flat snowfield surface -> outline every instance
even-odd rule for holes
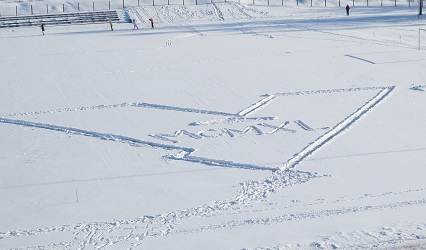
[[[121,16],[135,19],[140,29],[134,29],[131,23],[113,23],[114,32],[107,24],[47,26],[43,37],[40,27],[0,28],[0,249],[371,249],[426,249],[426,30],[426,19],[417,16],[417,7],[353,7],[348,17],[343,7],[321,7],[258,6],[222,3],[194,6],[153,6],[127,8],[119,11]],[[155,28],[150,28],[149,17],[154,17]]]

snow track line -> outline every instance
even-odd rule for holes
[[[237,9],[244,15],[249,19],[254,19],[254,17],[250,15],[246,12],[243,9],[240,4],[238,4],[234,2],[230,2],[231,4],[231,6],[233,6]]]
[[[266,170],[275,171],[279,169],[270,167],[260,166],[249,164],[235,163],[237,162],[222,160],[211,159],[200,157],[189,156],[181,157],[176,157],[175,155],[171,155],[169,156],[165,156],[169,159],[174,160],[179,160],[197,163],[200,163],[206,165],[224,167],[234,168],[238,168],[252,170]]]
[[[197,126],[208,125],[217,124],[232,123],[236,123],[250,121],[261,121],[268,120],[266,121],[278,119],[277,118],[277,117],[235,117],[231,118],[221,119],[205,121],[197,122],[193,122],[188,125],[193,126]]]
[[[230,113],[215,111],[206,110],[189,108],[184,108],[172,106],[154,104],[146,103],[137,103],[131,106],[146,108],[150,108],[164,110],[168,110],[184,112],[197,113],[214,115],[229,116],[238,116],[238,114],[234,114]]]
[[[135,105],[135,103],[120,103],[122,104],[104,105],[100,105],[84,107],[68,108],[59,109],[53,110],[37,111],[21,113],[16,113],[4,115],[0,115],[0,117],[4,117],[25,116],[37,115],[55,113],[67,112],[82,111],[89,110],[104,109],[115,108],[130,107]]]
[[[382,101],[397,87],[392,86],[386,88],[381,91],[374,97],[357,110],[334,127],[326,133],[307,146],[294,157],[285,163],[280,169],[283,170],[294,168],[298,164],[306,158],[311,155],[316,151],[320,149],[334,138],[336,137],[349,128],[356,122],[363,117],[366,113],[370,111]]]
[[[192,233],[205,232],[210,230],[223,229],[230,229],[244,226],[263,225],[269,225],[273,224],[282,223],[288,221],[323,218],[324,217],[339,216],[347,214],[367,212],[375,212],[380,211],[386,209],[391,209],[417,205],[418,206],[424,206],[426,202],[425,198],[420,200],[414,200],[399,202],[390,203],[381,205],[373,206],[365,206],[336,209],[313,211],[298,213],[286,214],[277,216],[269,217],[253,218],[246,220],[236,220],[230,221],[220,224],[216,224],[212,225],[202,226],[198,228],[190,228],[178,229],[169,234],[185,234]]]
[[[239,112],[238,111],[238,115],[243,116],[245,116],[251,113],[264,106],[277,97],[275,96],[277,95],[269,95],[269,96],[263,99],[247,108]]]
[[[167,48],[171,47],[173,45],[173,41],[175,41],[175,40],[189,37],[196,36],[200,35],[201,34],[194,33],[193,34],[189,34],[175,37],[168,39],[165,44],[164,47]]]
[[[146,20],[146,22],[144,21],[143,23],[148,23],[148,19],[152,17],[149,15],[144,7],[140,8],[139,9],[145,14],[147,22]],[[142,15],[140,15],[140,13],[137,13],[141,16],[139,17],[144,20],[146,19],[143,19]]]
[[[188,153],[192,153],[195,149],[189,148],[176,146],[152,142],[124,136],[112,134],[102,133],[75,128],[59,126],[50,124],[39,123],[26,121],[22,120],[15,120],[3,118],[0,118],[0,122],[9,124],[18,125],[29,127],[45,129],[77,135],[96,138],[103,140],[114,141],[123,143],[127,143],[134,146],[136,145],[147,146],[154,148],[159,148],[167,150],[177,150],[182,151]]]
[[[246,35],[259,36],[261,36],[272,39],[275,38],[273,35],[264,34],[254,31],[250,28],[245,28],[245,26],[238,26],[240,27],[231,28],[233,29],[241,32]]]
[[[344,55],[347,57],[355,59],[366,62],[372,64],[377,64],[372,61],[367,60],[362,58],[351,55]]]
[[[316,32],[325,34],[339,37],[340,38],[344,38],[354,39],[352,40],[348,40],[351,42],[355,42],[355,40],[366,43],[370,44],[375,44],[383,46],[396,47],[414,49],[418,48],[416,47],[418,46],[413,46],[411,45],[389,40],[380,40],[364,38],[356,36],[350,35],[341,34],[330,31],[322,30],[318,29],[308,28],[304,25],[303,25],[296,23],[297,24],[293,24],[289,25],[290,27],[302,29],[302,30]]]
[[[223,14],[217,6],[216,3],[212,3],[212,4],[215,14],[219,19],[223,21],[225,20]]]
[[[300,120],[295,120],[297,121],[293,121],[303,129],[307,131],[312,131],[316,130],[314,129],[302,121]],[[320,129],[324,129],[326,128],[322,128]]]
[[[154,8],[155,15],[154,20],[159,20],[156,22],[163,23],[164,23],[164,21],[161,17],[159,13],[157,8],[154,7],[153,10]],[[153,16],[149,17],[152,18],[153,18]]]
[[[367,87],[349,88],[339,89],[319,90],[305,91],[293,92],[281,93],[277,93],[274,95],[279,96],[296,96],[301,95],[320,94],[325,94],[343,92],[361,91],[376,90],[382,90],[388,88],[388,86],[383,86],[385,87]]]
[[[197,29],[192,26],[188,25],[189,26],[185,26],[184,29],[186,31],[188,31],[195,34],[199,36],[204,36],[202,32],[198,31]]]
[[[420,188],[418,189],[413,189],[397,192],[389,192],[381,193],[373,195],[367,195],[369,196],[364,195],[352,198],[342,197],[334,200],[330,200],[328,201],[324,199],[314,201],[309,203],[301,204],[289,205],[281,207],[267,208],[259,210],[257,211],[279,211],[284,210],[289,208],[300,207],[309,207],[317,205],[321,205],[338,204],[343,203],[354,202],[362,200],[368,200],[383,197],[402,195],[413,192],[420,192],[425,190],[425,188]],[[250,213],[253,211],[229,211],[231,212],[225,214],[232,216],[243,213]],[[219,215],[210,215],[213,216],[221,216]]]
[[[102,109],[117,108],[130,107],[149,108],[163,110],[167,110],[183,112],[197,113],[226,116],[238,117],[238,114],[227,113],[225,112],[205,110],[189,108],[184,108],[180,107],[155,104],[139,102],[134,102],[132,103],[126,103],[107,105],[101,105],[84,107],[68,108],[52,110],[17,113],[5,115],[0,115],[0,117],[26,116],[32,115],[36,115],[54,113],[89,110]]]

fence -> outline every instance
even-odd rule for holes
[[[93,2],[86,1],[82,3],[78,2],[74,3],[67,2],[67,4],[51,4],[32,2],[22,2],[17,5],[17,3],[2,3],[0,0],[0,16],[7,16],[30,15],[52,13],[79,12],[80,11],[95,11],[117,9],[128,7],[146,6],[177,5],[194,5],[226,2],[230,0],[219,1],[215,0],[114,0],[111,1]],[[379,6],[383,7],[388,6],[406,6],[410,7],[414,6],[418,6],[415,2],[417,0],[332,0],[251,0],[232,0],[241,4],[264,5],[310,6],[315,7],[324,6],[322,7],[333,6],[346,6],[346,4],[353,6]]]

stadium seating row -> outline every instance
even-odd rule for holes
[[[76,24],[91,23],[114,22],[121,21],[116,11],[111,11],[109,10],[107,11],[80,12],[68,13],[46,14],[40,15],[16,16],[4,17],[0,17],[0,28],[10,27],[31,26],[35,26],[43,24],[53,25],[56,24]]]

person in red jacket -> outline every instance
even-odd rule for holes
[[[349,12],[350,8],[349,5],[346,5],[346,10],[347,16],[349,16]]]
[[[151,17],[149,20],[151,23],[151,27],[154,28],[154,21]]]

